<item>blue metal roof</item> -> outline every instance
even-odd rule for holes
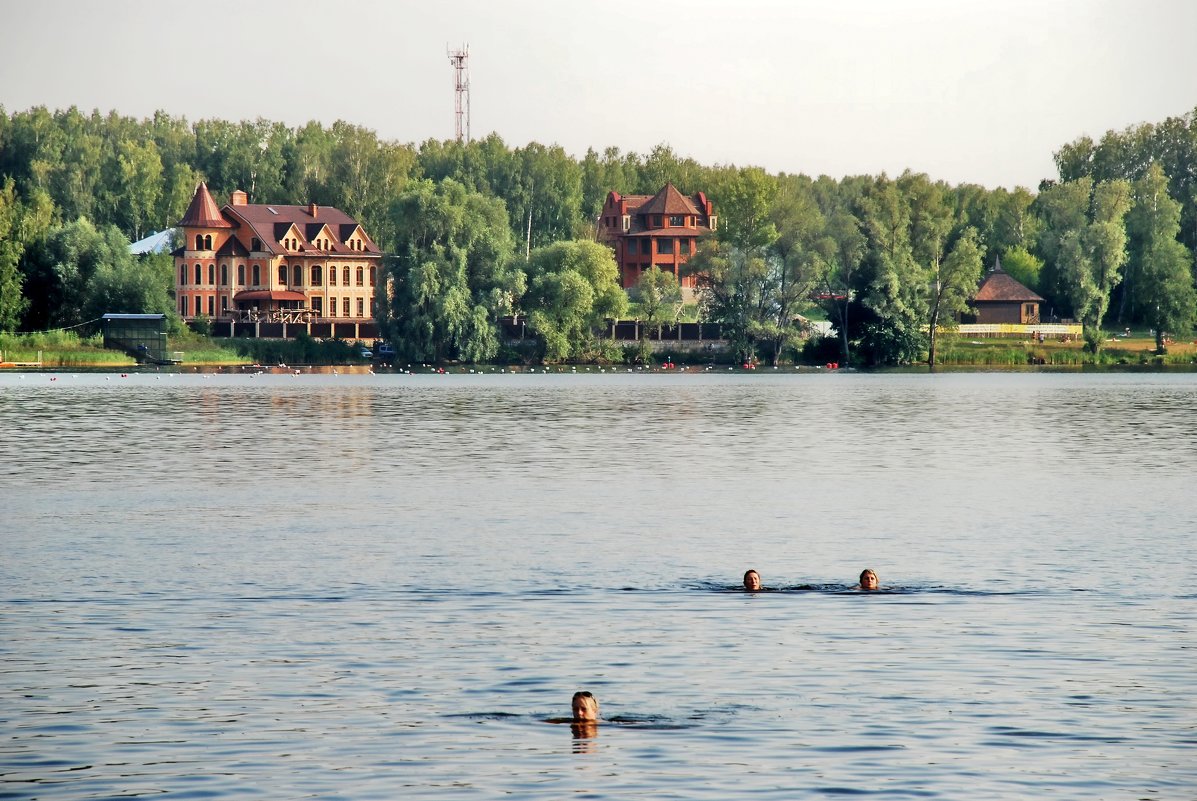
[[[135,255],[154,254],[168,252],[173,248],[175,228],[168,228],[161,232],[155,233],[129,245],[130,253]]]

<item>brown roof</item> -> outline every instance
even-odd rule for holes
[[[249,290],[238,292],[233,299],[235,301],[264,300],[297,301],[302,301],[307,299],[306,295],[300,292],[285,290]]]
[[[677,236],[690,236],[694,237],[701,236],[710,233],[710,229],[704,226],[700,226],[695,228],[681,227],[669,227],[654,229],[633,230],[627,234],[630,237],[647,237],[660,236],[664,237]]]
[[[230,236],[216,253],[217,256],[231,256],[244,257],[249,255],[249,251],[241,243],[235,236]]]
[[[367,242],[365,250],[352,250],[344,244],[344,239],[359,227],[358,222],[341,210],[330,206],[318,207],[318,218],[311,215],[309,206],[273,204],[250,204],[237,206],[227,205],[221,211],[228,217],[248,227],[261,242],[264,250],[271,252],[285,251],[279,241],[295,225],[301,237],[301,249],[305,251],[317,250],[306,237],[305,231],[318,232],[325,223],[342,240],[334,242],[330,252],[336,254],[364,256],[380,256],[381,252],[373,242]],[[316,224],[314,230],[307,227]]]
[[[974,302],[1044,302],[1043,298],[1032,291],[998,267],[990,271],[983,280],[973,298]]]
[[[233,224],[223,217],[205,183],[201,182],[198,186],[191,202],[183,218],[179,221],[178,226],[183,227],[216,228],[232,228]]]
[[[696,215],[700,214],[693,201],[680,193],[671,183],[667,183],[665,187],[633,213],[642,214],[684,215],[691,214]]]

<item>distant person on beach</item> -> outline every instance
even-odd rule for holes
[[[864,569],[859,576],[859,589],[868,591],[877,590],[879,586],[879,581],[876,573],[871,569]]]
[[[745,572],[743,579],[743,585],[746,591],[758,591],[762,589],[761,582],[758,572],[754,569],[750,569]]]

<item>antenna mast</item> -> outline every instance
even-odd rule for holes
[[[459,50],[446,50],[450,63],[454,69],[455,85],[455,137],[458,142],[470,141],[470,101],[469,96],[468,45],[463,45]]]

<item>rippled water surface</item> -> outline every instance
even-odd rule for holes
[[[1197,782],[1197,593],[1192,559],[1197,520],[1197,375],[973,374],[923,375],[590,375],[0,375],[0,798],[679,798],[1191,799]],[[575,689],[596,693],[606,720],[590,735],[545,720],[567,716]],[[880,573],[882,593],[849,592],[863,566]],[[749,566],[776,592],[734,591]]]

